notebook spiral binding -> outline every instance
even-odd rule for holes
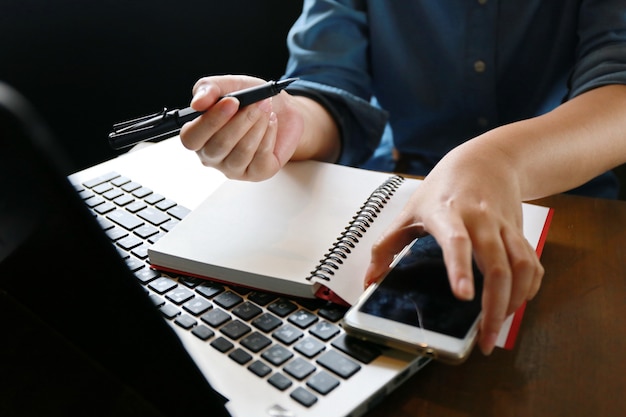
[[[348,257],[359,241],[364,235],[395,192],[402,184],[405,180],[402,176],[394,175],[389,178],[373,191],[344,230],[337,239],[307,278],[307,281],[317,277],[329,282],[335,273]]]

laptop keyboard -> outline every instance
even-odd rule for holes
[[[75,186],[79,194],[96,217],[103,229],[164,317],[208,344],[206,348],[215,349],[281,391],[288,391],[292,399],[307,407],[313,406],[320,398],[332,391],[359,371],[363,365],[372,361],[382,353],[379,347],[349,338],[338,324],[346,311],[345,307],[319,300],[285,298],[271,293],[255,291],[240,287],[228,286],[197,278],[160,272],[150,268],[147,251],[149,246],[174,227],[190,210],[124,176],[112,172]]]

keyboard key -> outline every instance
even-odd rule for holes
[[[165,197],[159,194],[154,193],[150,195],[149,195],[145,198],[144,199],[145,202],[151,205],[153,205],[165,199]]]
[[[114,242],[128,235],[127,231],[123,229],[118,227],[114,227],[113,229],[110,229],[106,231],[106,233],[110,240]]]
[[[163,211],[166,211],[170,209],[175,206],[176,206],[176,204],[173,200],[169,199],[164,199],[154,205],[156,206],[155,207]]]
[[[159,230],[155,227],[151,225],[147,225],[143,224],[145,225],[139,227],[134,230],[134,233],[138,236],[143,239],[146,239],[155,234],[159,232]]]
[[[155,307],[159,308],[165,304],[165,300],[159,296],[154,294],[150,294],[149,299],[150,297],[150,301],[155,305]]]
[[[166,294],[166,299],[167,299],[176,304],[179,305],[188,301],[194,297],[194,292],[183,286],[180,286],[175,289],[171,291]]]
[[[293,326],[289,325],[290,324],[285,324],[279,328],[273,333],[272,336],[286,345],[290,345],[298,339],[303,336],[303,332]]]
[[[356,359],[366,364],[371,362],[383,353],[377,345],[359,340],[353,338],[345,334],[344,334],[332,341],[332,346],[338,349]]]
[[[119,197],[125,195],[122,190],[116,188],[112,188],[104,193],[102,196],[108,200],[114,200]]]
[[[160,277],[160,273],[157,271],[149,268],[145,268],[141,270],[136,272],[135,271],[135,275],[143,285],[157,278],[158,277]]]
[[[219,337],[212,342],[211,341],[211,346],[212,346],[219,351],[223,353],[224,353],[228,351],[234,347],[234,346],[231,342],[226,339],[222,337]]]
[[[136,198],[143,199],[151,194],[152,194],[152,190],[146,187],[141,187],[132,191],[132,195],[136,197]]]
[[[271,376],[268,380],[269,383],[278,389],[282,391],[283,391],[291,386],[293,382],[288,378],[282,374],[280,373],[275,373],[275,374]]]
[[[281,345],[275,344],[265,351],[261,356],[266,360],[275,366],[279,366],[295,355],[290,351]]]
[[[311,358],[315,356],[325,349],[325,345],[318,340],[311,337],[306,337],[293,346],[295,350],[308,358]]]
[[[158,226],[164,223],[170,219],[166,214],[156,209],[149,207],[147,207],[140,211],[136,215],[143,219],[156,226]]]
[[[214,302],[220,306],[226,309],[230,309],[236,305],[240,304],[243,300],[243,298],[231,291],[227,291],[220,294],[213,299]]]
[[[205,282],[196,288],[196,292],[197,292],[203,296],[210,299],[224,291],[224,287],[222,285],[209,282]]]
[[[114,210],[116,208],[115,204],[107,202],[95,206],[93,210],[97,213],[102,215]]]
[[[163,276],[149,283],[148,287],[159,294],[163,294],[177,287],[177,282],[168,277]]]
[[[198,286],[202,281],[201,279],[184,275],[183,275],[179,277],[178,281],[182,284],[189,288],[194,288]]]
[[[315,361],[329,370],[345,379],[350,377],[360,369],[360,365],[334,350],[327,350]]]
[[[110,182],[117,187],[120,187],[125,184],[131,181],[130,180],[128,177],[120,176],[119,177],[112,179]]]
[[[302,387],[297,387],[289,396],[301,404],[306,407],[310,407],[317,402],[317,397]]]
[[[325,321],[320,321],[313,326],[309,331],[313,335],[324,341],[328,341],[329,340],[340,332],[340,329],[337,325],[329,323]]]
[[[340,381],[328,373],[324,371],[319,372],[307,380],[307,385],[319,393],[325,395],[327,394],[337,387],[340,383]]]
[[[93,197],[94,195],[92,192],[86,189],[81,189],[76,191],[78,192],[80,198],[83,200],[87,200],[89,198]]]
[[[106,218],[112,221],[127,230],[132,230],[144,224],[144,222],[130,213],[121,209],[117,209],[107,214]]]
[[[173,319],[175,317],[180,314],[180,310],[169,304],[166,304],[161,307],[160,307],[159,311],[167,318],[169,319]]]
[[[196,325],[197,321],[192,317],[188,315],[184,314],[179,316],[175,319],[175,323],[181,327],[188,330],[189,329]]]
[[[262,378],[271,373],[271,368],[259,360],[257,360],[248,366],[248,369],[256,375]]]
[[[151,244],[153,244],[157,241],[163,236],[165,235],[165,232],[163,231],[159,231],[158,233],[148,238],[148,242]]]
[[[239,320],[233,320],[225,325],[219,330],[231,339],[236,340],[240,338],[251,331],[251,329],[248,325],[244,323]]]
[[[303,329],[309,326],[318,320],[317,316],[306,310],[302,309],[299,310],[288,318],[288,321],[294,324]]]
[[[258,315],[263,311],[259,307],[250,302],[247,301],[235,307],[232,311],[233,314],[245,321],[249,321]]]
[[[302,358],[297,357],[286,365],[283,369],[286,373],[290,375],[299,380],[302,380],[315,371],[315,366],[310,363]]]
[[[264,313],[252,321],[252,325],[263,331],[267,333],[273,330],[282,324],[282,321],[275,316],[270,313]]]
[[[252,301],[257,304],[263,306],[265,306],[276,299],[277,297],[275,294],[255,291],[251,293],[250,293],[248,297],[249,300]]]
[[[94,192],[98,194],[102,194],[114,188],[113,187],[111,183],[106,182],[93,187],[92,190]]]
[[[237,348],[228,355],[228,356],[236,362],[242,365],[248,362],[252,359],[252,356],[243,350],[244,349]]]
[[[129,235],[125,237],[121,239],[120,239],[116,242],[118,246],[127,251],[129,251],[134,248],[142,244],[143,242],[142,240],[137,237],[133,235]]]
[[[93,209],[95,207],[100,204],[102,204],[106,201],[100,197],[94,196],[84,200],[84,202],[88,207]]]
[[[127,194],[122,194],[114,199],[113,202],[114,203],[119,206],[125,206],[135,201],[135,199],[131,196]]]
[[[348,308],[329,303],[328,305],[319,309],[318,314],[322,317],[334,323],[342,319],[346,312]]]
[[[126,210],[132,213],[136,213],[143,209],[147,207],[147,204],[141,200],[138,200],[134,202],[129,204],[125,207]]]
[[[241,345],[245,347],[254,353],[256,353],[260,351],[271,344],[273,342],[269,338],[258,332],[254,332],[240,341]]]
[[[280,297],[280,299],[270,304],[268,307],[269,310],[274,313],[281,317],[284,317],[298,309],[297,305],[286,299]]]
[[[127,256],[125,260],[127,266],[130,271],[135,272],[145,267],[145,263],[143,261],[133,257]]]
[[[179,220],[174,218],[170,218],[167,222],[161,224],[160,227],[163,231],[168,232],[172,230],[179,222]]]
[[[229,314],[218,308],[209,311],[201,316],[201,320],[213,327],[218,327],[231,319],[231,317]]]
[[[183,309],[196,316],[202,314],[211,308],[212,308],[211,303],[201,297],[197,297],[190,300],[183,305]]]
[[[124,191],[129,192],[131,192],[140,188],[141,188],[141,185],[140,184],[133,181],[126,183],[121,187]]]
[[[183,206],[177,205],[166,211],[169,215],[181,220],[187,215],[190,213],[190,210]]]
[[[214,333],[211,329],[206,326],[201,324],[201,325],[196,326],[192,331],[192,335],[193,333],[194,335],[202,340],[207,340],[212,337],[213,337]]]
[[[138,258],[144,260],[148,257],[148,245],[142,243],[140,246],[136,247],[131,250],[131,253]]]
[[[101,228],[105,231],[115,227],[115,224],[108,220],[103,217],[98,217],[97,220]]]

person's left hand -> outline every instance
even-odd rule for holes
[[[544,271],[536,253],[523,234],[520,183],[505,154],[499,155],[497,150],[490,154],[469,145],[460,147],[448,154],[425,179],[412,196],[401,214],[372,248],[372,260],[365,279],[368,284],[378,279],[385,273],[396,254],[417,237],[432,234],[442,248],[444,259],[453,293],[461,299],[471,299],[475,296],[481,296],[483,313],[478,341],[479,346],[484,354],[490,354],[494,348],[499,331],[505,319],[525,302],[536,294],[540,286]],[[484,276],[483,294],[474,294],[472,267],[472,257]]]

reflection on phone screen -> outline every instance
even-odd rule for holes
[[[440,246],[432,236],[426,236],[415,241],[410,248],[361,307],[359,311],[424,329],[462,339],[470,329],[481,309],[481,299],[483,279],[478,269],[474,265],[474,282],[476,295],[472,301],[462,301],[455,297],[451,290]]]

